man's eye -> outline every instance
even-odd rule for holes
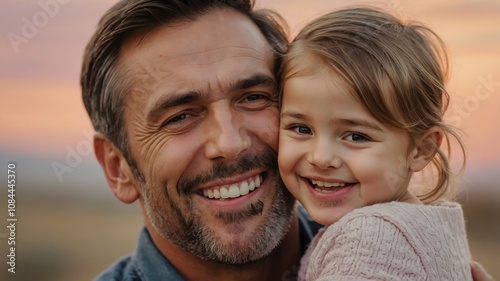
[[[190,114],[186,113],[182,113],[182,114],[177,115],[172,118],[168,119],[161,125],[164,126],[172,124],[178,123],[190,117]]]
[[[187,119],[189,116],[189,114],[185,113],[181,114],[180,114],[171,119],[170,122],[177,122]]]
[[[245,97],[245,101],[248,101],[253,102],[251,101],[256,101],[264,99],[268,99],[267,97],[261,94],[253,94],[249,95]]]
[[[246,110],[255,111],[262,110],[274,105],[278,106],[277,105],[277,101],[273,100],[268,94],[264,93],[260,93],[256,92],[257,93],[250,93],[240,99],[239,98],[238,105],[239,107]]]
[[[249,101],[253,101],[258,100],[262,98],[262,95],[256,94],[252,94],[254,95],[250,95],[246,97],[246,100]]]
[[[347,141],[356,142],[363,142],[370,141],[371,139],[371,138],[364,134],[357,132],[351,132],[353,133],[349,133],[346,138]]]

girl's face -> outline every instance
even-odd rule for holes
[[[281,176],[290,191],[308,211],[312,218],[318,222],[326,225],[334,223],[347,213],[357,208],[381,202],[394,201],[419,202],[407,189],[411,174],[408,157],[409,138],[403,130],[392,128],[381,123],[358,101],[350,93],[350,88],[339,76],[325,70],[325,74],[294,76],[285,81],[282,101],[278,159]]]

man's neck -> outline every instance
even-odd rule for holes
[[[289,231],[279,246],[266,257],[259,261],[244,265],[235,266],[231,266],[204,260],[188,252],[160,236],[150,224],[146,222],[146,226],[154,243],[159,250],[186,280],[216,280],[220,281],[229,280],[281,280],[285,277],[293,276],[297,271],[301,255],[299,222],[296,210],[293,213],[292,220]]]

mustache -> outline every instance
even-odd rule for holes
[[[177,192],[182,195],[186,195],[197,186],[206,182],[214,181],[221,179],[239,175],[257,169],[263,169],[270,170],[277,173],[278,169],[277,158],[277,153],[273,150],[269,149],[261,154],[256,154],[246,155],[242,157],[235,163],[227,163],[224,159],[214,163],[210,169],[191,178],[179,182],[177,188]]]

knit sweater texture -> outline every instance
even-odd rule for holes
[[[313,240],[301,261],[301,267],[299,273],[299,280],[418,280],[440,280],[472,280],[470,265],[471,259],[466,237],[465,224],[461,207],[458,203],[450,202],[444,200],[434,205],[420,205],[398,202],[383,203],[369,206],[354,210],[332,225],[322,228]]]

